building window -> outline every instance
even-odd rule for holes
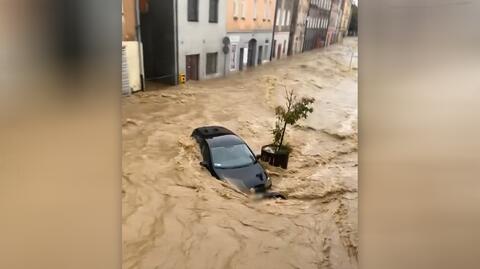
[[[246,0],[241,0],[241,15],[243,19],[246,17]]]
[[[266,19],[268,18],[268,12],[267,14],[268,6],[268,1],[266,0],[264,0],[264,5],[263,12],[264,10],[263,18]]]
[[[286,25],[286,10],[283,10],[282,17],[281,25],[284,26],[282,25]]]
[[[198,21],[198,0],[188,0],[188,21]]]
[[[282,12],[280,8],[277,10],[277,16],[276,25],[279,26],[280,24],[281,16]]]
[[[212,22],[217,23],[218,21],[218,0],[210,0],[209,11],[209,22]]]
[[[257,0],[254,0],[253,6],[254,4],[253,11],[253,19],[256,19],[257,17]]]
[[[214,52],[216,53],[207,53],[206,70],[206,75],[218,73],[217,72],[217,57],[218,53]]]
[[[143,15],[144,14],[149,12],[149,4],[147,0],[141,0],[139,4],[140,6],[140,11]]]
[[[271,10],[272,2],[273,1],[269,0],[268,4],[267,13],[267,17],[270,22],[271,19]]]
[[[241,0],[234,0],[233,5],[233,14],[234,18],[238,18],[239,14],[239,1]]]
[[[286,21],[286,25],[290,25],[290,11],[288,11],[287,14]]]

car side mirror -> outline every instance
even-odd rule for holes
[[[208,166],[207,162],[205,161],[201,161],[199,164],[203,167],[207,168]]]

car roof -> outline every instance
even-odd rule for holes
[[[192,134],[192,136],[197,136],[205,139],[217,136],[226,135],[228,134],[233,135],[234,133],[226,128],[221,126],[203,126],[205,127],[200,127],[195,129]]]
[[[220,126],[205,126],[201,127],[195,129],[192,134],[195,138],[205,140],[210,147],[227,146],[239,144],[244,144],[246,143],[231,131],[224,127]]]
[[[241,144],[245,144],[243,140],[241,140],[238,136],[234,135],[220,135],[222,136],[217,136],[209,138],[206,139],[207,144],[211,147],[220,147],[236,145]]]

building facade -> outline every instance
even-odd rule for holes
[[[341,16],[341,4],[342,0],[330,0],[332,1],[331,6],[329,22],[329,25],[327,31],[326,41],[326,45],[328,46],[337,42],[339,33]]]
[[[343,0],[342,9],[342,15],[340,25],[339,43],[340,42],[342,42],[344,37],[346,37],[348,33],[348,30],[351,17],[352,4],[352,0]]]
[[[332,8],[332,0],[310,0],[310,4],[307,19],[305,35],[304,50],[310,50],[323,47],[326,45],[327,34],[327,30],[329,25],[331,8]]]
[[[186,80],[200,80],[218,77],[225,75],[225,55],[222,50],[223,45],[222,40],[226,35],[226,18],[225,14],[226,4],[227,0],[178,0],[177,14],[178,32],[178,68],[180,75],[185,75]]]
[[[270,61],[270,54],[273,32],[273,25],[275,6],[275,0],[228,0],[226,14],[226,25],[227,35],[230,41],[227,68],[228,72],[241,71],[264,63]]]
[[[280,59],[286,57],[290,39],[291,21],[294,10],[294,0],[277,0],[276,12],[275,17],[274,38],[272,46],[272,54],[271,59]]]
[[[303,52],[304,41],[305,39],[306,24],[308,12],[310,4],[310,0],[295,0],[293,9],[290,32],[290,40],[288,48],[288,55],[291,55]]]
[[[133,91],[144,88],[144,80],[153,80],[173,84],[185,80],[199,80],[220,77],[232,72],[244,70],[270,61],[324,46],[336,42],[338,34],[344,35],[348,26],[349,8],[350,0],[122,0],[122,26],[123,31],[122,52],[122,66],[126,75],[121,78],[129,85],[128,90]],[[342,17],[342,6],[345,11]]]
[[[138,18],[138,5],[136,0],[122,0],[122,92],[126,94],[137,91],[142,90],[144,86],[144,81],[142,47],[141,36],[139,32],[137,32]]]

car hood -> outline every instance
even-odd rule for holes
[[[267,182],[267,177],[263,168],[257,163],[251,165],[244,167],[229,169],[214,169],[217,176],[221,179],[234,185],[242,191],[248,193],[252,187],[257,190],[264,189]]]

